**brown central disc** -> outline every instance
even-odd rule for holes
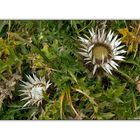
[[[111,58],[109,57],[111,52],[110,53],[110,49],[109,46],[102,44],[97,44],[93,47],[92,51],[93,53],[93,57],[95,57],[96,62],[99,63],[106,62],[107,60],[107,59]]]

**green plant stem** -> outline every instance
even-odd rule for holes
[[[133,61],[122,61],[122,63],[135,65],[136,66],[140,67],[140,65]]]
[[[134,84],[136,82],[126,74],[123,72],[119,70],[116,70],[117,74],[118,73],[126,79],[129,81],[127,82]]]

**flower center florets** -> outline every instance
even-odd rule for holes
[[[43,98],[43,91],[45,90],[44,87],[40,87],[36,86],[32,88],[31,91],[31,97],[34,99],[39,100]]]
[[[96,43],[92,49],[92,56],[94,60],[95,58],[95,62],[99,64],[107,62],[107,60],[111,58],[111,51],[109,47],[110,46],[105,45],[107,44],[97,43],[97,45]]]

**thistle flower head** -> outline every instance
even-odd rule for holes
[[[107,32],[106,34],[105,29],[100,30],[99,29],[97,33],[94,32],[93,27],[92,30],[89,30],[90,36],[89,38],[86,34],[85,37],[86,38],[80,37],[79,38],[81,42],[81,46],[83,46],[79,49],[82,50],[78,53],[81,54],[83,56],[85,61],[87,61],[86,64],[90,63],[94,66],[93,71],[93,76],[98,68],[100,67],[104,69],[107,73],[112,74],[111,70],[116,69],[116,71],[118,66],[119,68],[119,66],[116,61],[120,61],[124,60],[125,57],[121,55],[126,52],[126,51],[122,49],[124,46],[125,45],[119,45],[121,44],[121,40],[119,37],[119,40],[117,35],[116,35],[110,30],[108,34]]]
[[[25,97],[21,100],[27,100],[27,102],[22,106],[24,107],[36,104],[38,106],[42,103],[43,97],[43,93],[45,93],[51,84],[50,81],[46,82],[45,77],[41,78],[36,78],[38,77],[33,74],[33,77],[29,76],[31,75],[26,75],[26,76],[29,81],[30,82],[26,82],[22,81],[23,85],[22,83],[21,86],[23,89],[19,91],[23,93],[20,95]]]

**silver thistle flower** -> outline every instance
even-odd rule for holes
[[[126,51],[122,49],[124,46],[125,45],[120,45],[121,43],[121,39],[119,38],[118,40],[118,35],[115,36],[114,33],[110,30],[108,34],[105,31],[105,29],[100,30],[99,29],[97,33],[94,32],[93,27],[92,30],[89,30],[90,36],[89,38],[87,35],[84,35],[85,37],[86,38],[80,37],[79,38],[82,43],[81,46],[83,47],[79,49],[82,50],[78,53],[81,54],[84,58],[85,56],[84,60],[87,61],[86,64],[90,63],[94,65],[93,72],[93,76],[98,68],[100,67],[104,69],[107,73],[112,74],[111,70],[115,69],[117,70],[119,66],[116,62],[117,61],[115,60],[120,61],[124,60],[125,57],[120,54],[126,53]]]
[[[23,89],[19,91],[23,93],[19,96],[26,96],[21,100],[27,100],[27,102],[22,106],[24,107],[36,104],[38,106],[42,103],[43,95],[44,94],[51,84],[49,80],[46,84],[46,82],[45,77],[41,78],[36,78],[38,77],[33,74],[33,77],[29,76],[31,75],[26,75],[27,79],[28,77],[29,82],[26,82],[22,81],[23,84],[20,85],[24,88]]]

